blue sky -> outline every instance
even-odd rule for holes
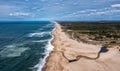
[[[58,20],[75,21],[92,20],[120,20],[120,0],[0,0],[0,20]]]

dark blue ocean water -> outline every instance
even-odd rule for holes
[[[18,21],[14,22],[0,22],[0,71],[38,71],[38,70],[40,71],[43,66],[45,63],[45,59],[49,54],[49,53],[52,49],[53,48],[50,42],[51,41],[53,37],[52,38],[51,32],[54,28],[54,24],[52,22],[46,21]]]

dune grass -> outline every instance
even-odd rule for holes
[[[61,25],[64,32],[65,32],[73,39],[77,39],[75,40],[82,41],[88,43],[96,43],[94,44],[98,43],[101,43],[105,45],[111,45],[109,46],[114,45],[119,45],[120,47],[120,22],[60,22]]]

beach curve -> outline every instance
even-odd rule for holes
[[[100,71],[119,71],[120,69],[118,66],[119,63],[120,65],[120,62],[118,60],[120,59],[119,57],[120,55],[117,49],[115,48],[110,48],[108,52],[106,53],[102,53],[100,58],[97,60],[92,61],[88,59],[82,58],[76,62],[70,63],[65,59],[61,53],[61,51],[65,53],[63,54],[70,59],[75,59],[76,57],[76,56],[80,55],[87,56],[92,58],[96,57],[96,56],[99,51],[101,47],[101,45],[85,44],[87,43],[78,42],[69,38],[64,32],[63,33],[61,27],[57,22],[56,24],[55,23],[56,27],[56,28],[52,33],[54,36],[54,41],[53,39],[52,43],[54,47],[53,51],[51,52],[49,57],[48,57],[46,61],[47,61],[43,69],[43,71],[81,71],[79,70],[86,71],[97,71],[95,70]],[[116,64],[114,64],[115,68],[112,67],[112,63],[114,63],[115,62],[119,62]],[[111,59],[114,57],[116,57],[115,59]],[[106,64],[106,68],[105,66]]]

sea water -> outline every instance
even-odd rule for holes
[[[0,22],[0,71],[41,71],[46,61],[45,60],[49,54],[53,49],[53,45],[52,47],[51,42],[53,38],[53,36],[51,34],[54,28],[54,24],[52,22],[46,21],[15,21],[11,22]]]

